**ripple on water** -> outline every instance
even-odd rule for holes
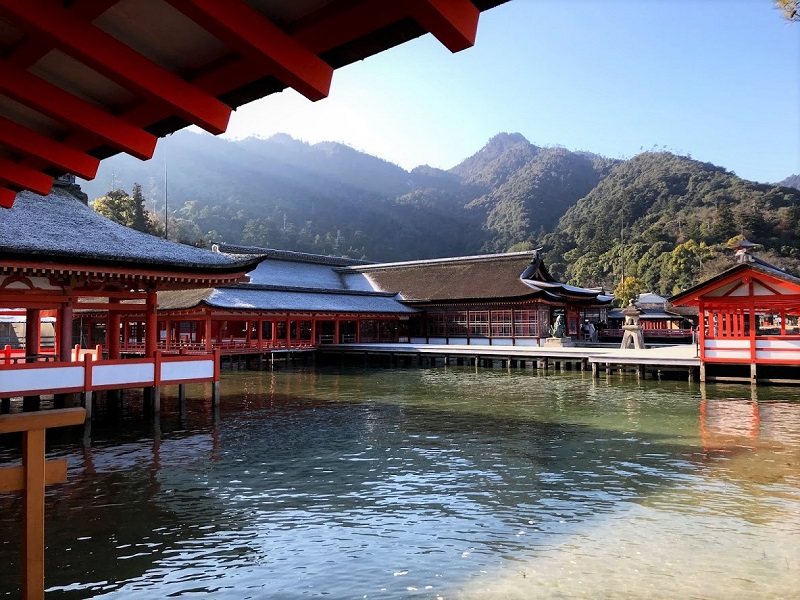
[[[248,393],[224,397],[219,426],[196,414],[197,425],[179,431],[168,428],[170,399],[166,398],[161,433],[134,431],[145,424],[124,422],[127,435],[95,423],[95,441],[86,449],[64,443],[55,452],[70,459],[70,482],[48,494],[49,594],[64,597],[154,598],[201,595],[217,598],[291,598],[322,595],[337,598],[550,598],[554,597],[701,598],[790,597],[800,568],[794,542],[800,534],[797,461],[800,444],[800,403],[770,403],[755,431],[751,420],[754,406],[712,402],[695,387],[673,382],[649,383],[621,380],[611,385],[578,375],[542,377],[529,373],[447,370],[240,374]],[[19,510],[14,501],[0,496],[0,553],[13,570],[19,541],[8,533]],[[13,584],[0,582],[0,595],[9,593]]]

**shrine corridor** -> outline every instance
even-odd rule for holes
[[[800,389],[643,380],[628,376],[595,379],[587,372],[549,373],[517,369],[491,370],[449,366],[425,369],[299,368],[270,371],[222,371],[222,396],[216,411],[209,401],[190,401],[208,393],[208,386],[189,384],[187,410],[181,415],[173,385],[163,389],[160,421],[142,417],[141,399],[131,393],[121,415],[98,410],[88,428],[65,428],[48,433],[48,459],[68,459],[68,482],[48,487],[46,500],[47,598],[161,598],[186,594],[220,598],[288,598],[323,595],[334,598],[550,598],[554,597],[677,598],[791,597],[795,594],[800,561],[796,542],[800,533]],[[16,595],[20,551],[18,494],[0,494],[0,596]],[[0,438],[0,463],[19,460],[19,440]]]

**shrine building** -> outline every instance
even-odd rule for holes
[[[736,246],[736,263],[733,267],[670,298],[670,302],[677,307],[696,307],[699,315],[699,353],[701,361],[701,380],[721,380],[761,382],[798,382],[797,369],[800,365],[800,279],[758,258],[752,251],[754,244],[744,240]]]
[[[582,322],[603,322],[612,298],[598,291],[559,283],[549,274],[538,251],[384,263],[368,263],[355,260],[268,249],[220,246],[220,250],[230,255],[249,254],[265,255],[246,283],[199,290],[161,292],[158,297],[161,335],[173,347],[221,348],[223,353],[243,351],[257,352],[278,348],[313,348],[322,344],[373,343],[410,343],[496,345],[539,345],[549,334],[550,327],[559,315],[565,316],[566,336],[580,338]]]
[[[0,269],[0,310],[9,315],[25,315],[24,348],[5,346],[0,357],[0,397],[7,413],[9,397],[24,396],[35,406],[40,394],[87,393],[102,389],[121,389],[127,387],[157,388],[161,383],[185,383],[193,381],[219,381],[219,362],[210,351],[204,355],[163,357],[157,337],[157,292],[238,283],[264,258],[258,255],[234,257],[171,242],[118,225],[96,213],[67,191],[57,188],[48,197],[26,192],[19,193],[13,207],[3,211],[0,221],[0,251],[4,259]],[[121,324],[129,313],[141,314],[143,327],[133,334],[141,340],[141,355],[134,361],[121,360],[121,335],[109,335],[89,346],[74,347],[75,315],[87,311],[102,312],[105,331],[122,331]],[[53,331],[52,343],[42,344],[41,331]]]

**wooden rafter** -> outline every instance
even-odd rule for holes
[[[221,3],[216,0],[167,0],[170,4],[223,41],[241,55],[263,65],[264,69],[271,72],[279,79],[311,100],[317,100],[328,97],[333,71],[331,67],[259,13],[240,0],[231,0]]]
[[[6,61],[0,60],[0,92],[21,103],[34,108],[56,120],[66,123],[73,127],[87,132],[116,148],[141,159],[151,159],[157,141],[156,137],[94,105],[82,100],[58,87]]]
[[[479,16],[480,12],[470,0],[414,0],[407,3],[415,20],[435,37],[452,52],[458,52],[474,45],[476,36]]]
[[[14,200],[16,197],[17,192],[9,188],[4,186],[0,186],[0,207],[6,208],[10,208],[13,204]]]
[[[21,2],[14,0],[0,0],[0,15],[12,19],[32,35],[41,37],[51,42],[58,48],[125,87],[168,105],[180,116],[214,134],[222,133],[226,130],[231,111],[229,107],[214,97],[203,92],[188,82],[153,62],[118,40],[62,7],[61,3]]]
[[[0,206],[11,206],[18,188],[28,188],[42,193],[44,177],[66,171],[91,180],[97,172],[97,160],[122,151],[144,160],[152,156],[156,138],[193,123],[215,134],[225,131],[232,107],[290,86],[314,101],[328,95],[333,69],[429,31],[453,52],[473,45],[480,10],[469,0],[406,0],[397,3],[384,0],[345,0],[323,3],[320,9],[296,21],[278,24],[246,0],[165,0],[227,47],[229,55],[189,80],[156,63],[93,23],[120,0],[0,0],[0,18],[23,35],[0,58],[0,93],[63,125],[50,135],[41,130],[29,129],[12,114],[0,119],[0,145],[12,151],[8,158],[22,169],[34,169],[44,173],[30,186],[30,173],[0,179]],[[127,107],[102,106],[102,101],[85,100],[29,72],[55,48],[131,92],[135,97]],[[17,135],[22,128],[27,135]]]
[[[87,179],[92,179],[96,174],[100,160],[70,146],[18,124],[0,115],[0,143],[26,155],[35,156],[50,165]]]
[[[0,157],[0,179],[17,186],[23,189],[27,188],[37,193],[45,195],[49,193],[53,182],[53,177],[48,176],[38,171],[2,157]]]

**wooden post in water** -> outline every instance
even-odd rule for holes
[[[45,485],[66,481],[67,463],[66,459],[45,461],[45,430],[49,428],[77,425],[85,421],[86,411],[82,407],[0,416],[0,433],[23,432],[23,461],[21,466],[0,468],[0,492],[23,491],[22,596],[25,600],[38,600],[44,598],[44,517]]]

